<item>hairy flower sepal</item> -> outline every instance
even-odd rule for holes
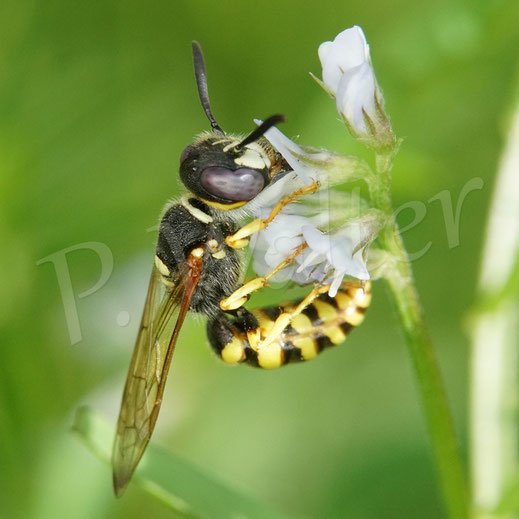
[[[320,186],[326,188],[363,179],[371,186],[375,176],[368,164],[363,160],[357,157],[298,145],[287,137],[274,126],[265,133],[265,137],[285,159],[305,184],[309,184],[314,180],[319,182]],[[261,124],[260,120],[255,119],[255,124]]]
[[[384,108],[384,100],[379,86],[376,80],[370,57],[369,46],[360,27],[355,26],[339,33],[333,42],[328,41],[321,44],[318,52],[322,67],[322,81],[311,75],[336,101],[336,106],[338,111],[350,132],[355,138],[379,152],[389,151],[395,144],[395,136],[392,130],[390,122]]]
[[[299,147],[303,153],[298,153],[294,150],[292,155],[306,165],[321,172],[320,178],[320,182],[326,181],[327,187],[331,187],[349,182],[353,182],[359,180],[365,181],[370,187],[375,179],[374,173],[367,162],[358,157],[350,155],[344,155],[339,153],[326,150],[321,150],[306,146]]]

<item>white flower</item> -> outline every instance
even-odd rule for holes
[[[376,119],[375,84],[375,78],[373,70],[369,63],[365,62],[360,65],[352,69],[345,71],[341,79],[336,95],[336,101],[337,109],[348,122],[360,133],[368,133],[368,128],[366,124],[366,116],[372,121]]]
[[[297,173],[292,171],[286,173],[283,177],[270,184],[254,198],[244,206],[242,212],[260,218],[267,218],[276,204],[286,196],[305,186]]]
[[[369,167],[360,159],[356,157],[343,155],[325,150],[316,150],[309,148],[303,148],[284,135],[279,129],[273,127],[265,132],[264,136],[284,158],[296,173],[303,184],[309,185],[314,179],[323,187],[327,187],[361,179],[365,179],[370,172]],[[261,124],[262,120],[254,119],[257,125]]]
[[[376,118],[376,110],[375,97],[376,83],[374,73],[370,61],[369,48],[361,27],[355,26],[340,33],[333,42],[328,41],[321,44],[318,51],[323,71],[322,75],[325,86],[334,94],[338,111],[352,128],[361,134],[369,132],[365,121],[364,113],[371,119]]]
[[[310,225],[302,228],[304,238],[311,252],[302,263],[296,272],[301,272],[310,265],[315,264],[316,260],[326,261],[327,270],[326,274],[327,278],[323,283],[332,282],[329,291],[330,298],[335,296],[345,275],[351,276],[360,280],[369,280],[370,276],[363,257],[363,252],[366,245],[365,239],[360,226],[351,223],[330,234],[325,234]]]
[[[367,144],[375,148],[384,148],[393,145],[395,140],[388,118],[383,107],[383,99],[372,67],[369,48],[362,30],[358,25],[340,32],[334,40],[325,42],[320,45],[318,52],[322,67],[323,87],[335,97],[337,109],[353,135]]]
[[[331,297],[335,296],[345,275],[361,280],[371,279],[362,254],[376,234],[378,227],[374,230],[374,221],[367,219],[352,220],[329,234],[321,232],[316,226],[322,223],[323,215],[318,215],[312,218],[290,214],[280,214],[265,230],[261,231],[252,244],[254,259],[254,269],[260,275],[264,276],[278,265],[298,247],[305,242],[307,246],[295,259],[293,263],[280,271],[272,280],[277,281],[291,280],[303,286],[316,281],[325,284],[330,284],[329,293]]]
[[[343,74],[365,63],[370,63],[369,46],[366,41],[363,31],[360,27],[355,26],[341,32],[333,42],[329,41],[323,43],[319,46],[318,53],[322,65],[323,73],[323,82],[335,95],[338,90],[340,82],[343,77]]]
[[[300,159],[308,155],[303,149],[287,137],[279,130],[275,127],[271,127],[265,132],[264,136],[284,158],[305,184],[310,184],[313,180],[317,180],[318,173],[315,167],[311,166]],[[263,122],[258,119],[254,119],[254,121],[258,126]]]

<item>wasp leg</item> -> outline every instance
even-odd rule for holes
[[[249,346],[255,350],[261,339],[261,332],[259,322],[252,312],[243,307],[236,309],[227,313],[236,314],[237,319],[235,324],[242,330],[245,332]]]
[[[225,299],[220,302],[220,308],[225,311],[236,310],[246,303],[252,293],[262,288],[267,285],[268,280],[283,268],[292,262],[301,252],[307,245],[305,242],[299,246],[282,262],[264,277],[258,277],[251,280],[242,286]]]
[[[257,345],[258,351],[267,346],[273,342],[276,341],[286,328],[292,321],[295,318],[300,314],[313,302],[322,294],[327,292],[331,285],[329,284],[324,286],[314,287],[312,290],[294,309],[280,314],[275,320],[273,325],[262,341]]]
[[[285,348],[280,338],[289,325],[294,320],[314,301],[322,294],[328,290],[330,285],[320,287],[316,287],[294,308],[289,311],[282,312],[275,320],[271,326],[264,330],[264,338],[254,344],[249,343],[250,347],[254,349],[258,365],[263,368],[268,369],[274,369],[286,363]]]
[[[229,296],[227,298],[220,301],[220,307],[223,311],[227,312],[231,310],[235,310],[239,308],[248,301],[250,294],[266,286],[266,278],[262,277],[258,277],[251,280],[243,285]]]
[[[316,287],[294,308],[289,310],[287,309],[278,316],[272,324],[267,327],[263,326],[263,339],[253,344],[249,343],[250,347],[256,352],[257,365],[266,369],[274,369],[283,365],[286,361],[286,349],[281,338],[283,333],[294,319],[295,321],[300,314],[313,302],[322,294],[328,291],[330,285],[320,287]]]
[[[266,219],[256,219],[241,228],[235,233],[226,237],[225,241],[228,246],[235,249],[240,249],[245,247],[248,245],[250,236],[266,228],[268,225],[285,206],[292,202],[294,198],[306,194],[314,193],[318,188],[318,183],[314,180],[311,185],[299,189],[286,196],[276,204]]]
[[[210,344],[219,356],[228,364],[246,363],[250,365],[266,369],[274,369],[290,363],[311,360],[327,348],[342,343],[353,329],[361,324],[371,299],[371,290],[370,283],[343,282],[335,297],[331,298],[326,292],[328,286],[318,287],[303,300],[274,306],[255,309],[251,312],[244,308],[229,312],[236,317],[232,321],[223,313],[209,321],[207,327]],[[279,335],[277,330],[272,331],[277,320],[283,313],[291,316],[290,324]],[[257,327],[262,341],[258,344],[251,341],[251,337],[257,333]],[[272,335],[276,336],[275,340],[267,344],[264,339]],[[321,292],[316,298],[314,292]]]

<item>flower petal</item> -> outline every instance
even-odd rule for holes
[[[361,250],[356,253],[353,257],[353,260],[355,267],[353,270],[354,274],[349,274],[361,280],[370,280],[370,275],[367,269],[366,263],[365,263],[363,255],[363,251]]]
[[[243,207],[244,211],[257,217],[264,218],[268,216],[272,208],[285,196],[299,189],[305,185],[301,180],[298,174],[294,172],[289,172],[279,179],[269,185],[254,198]]]
[[[295,272],[299,273],[302,272],[308,267],[319,263],[323,261],[323,256],[319,253],[315,251],[311,251],[304,255],[300,265]],[[296,260],[300,260],[301,255],[296,258]]]
[[[261,232],[264,239],[271,245],[280,240],[288,240],[295,237],[300,236],[302,227],[308,225],[309,221],[306,217],[297,215],[285,214],[277,214],[276,218]]]
[[[332,298],[336,296],[339,288],[341,284],[344,277],[344,273],[343,272],[340,272],[336,273],[332,283],[329,289],[328,294]]]
[[[315,168],[312,167],[306,164],[295,156],[293,152],[297,153],[299,155],[306,155],[306,152],[282,133],[281,131],[274,127],[272,127],[263,135],[285,159],[305,184],[310,184],[316,175]],[[253,119],[256,124],[260,125],[262,121],[257,119]]]
[[[323,233],[314,227],[309,225],[304,225],[301,229],[302,234],[310,249],[324,255],[328,253],[330,246],[329,236]]]
[[[319,48],[319,57],[325,57],[321,61],[323,69],[323,81],[327,87],[337,93],[341,76],[350,69],[356,67],[369,60],[369,48],[362,30],[359,26],[355,26],[339,33],[335,39],[329,46],[327,41],[321,45],[325,45],[324,49]]]
[[[349,264],[352,260],[353,254],[353,249],[351,240],[347,238],[342,238],[332,237],[330,240],[329,250],[327,256],[329,263],[337,269],[343,269],[345,265]]]
[[[375,92],[375,78],[373,70],[370,64],[366,62],[346,72],[345,72],[340,81],[337,92],[336,101],[337,109],[354,129],[360,133],[367,133],[366,124],[364,118],[364,112],[373,119],[376,115]]]
[[[333,45],[334,44],[330,41],[326,41],[321,44],[318,49],[318,54],[321,64],[322,67],[324,68],[325,63],[330,50]]]

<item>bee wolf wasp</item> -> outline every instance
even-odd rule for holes
[[[180,159],[180,177],[189,194],[165,210],[161,219],[155,258],[141,322],[124,390],[112,455],[114,489],[117,496],[122,494],[143,454],[152,434],[161,405],[167,376],[179,333],[188,310],[207,316],[207,333],[211,346],[227,364],[244,363],[269,369],[292,362],[311,359],[328,346],[343,342],[350,329],[360,324],[370,301],[370,284],[358,285],[344,282],[334,298],[328,296],[329,285],[315,286],[302,301],[248,311],[243,305],[251,293],[263,287],[274,274],[290,263],[305,246],[300,246],[269,274],[242,284],[242,264],[239,251],[248,245],[249,237],[265,228],[283,208],[297,197],[317,191],[317,183],[303,187],[281,198],[266,219],[256,219],[243,227],[238,224],[243,215],[240,209],[289,172],[290,168],[281,155],[261,136],[272,126],[284,120],[284,116],[274,115],[266,120],[244,139],[226,135],[216,122],[210,109],[204,61],[200,46],[193,41],[193,55],[197,85],[201,103],[212,129],[199,135],[183,152]]]

